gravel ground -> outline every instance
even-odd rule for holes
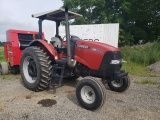
[[[160,77],[149,78],[159,82],[156,84],[151,85],[145,84],[135,84],[134,81],[138,79],[138,80],[142,80],[146,78],[144,77],[130,76],[132,82],[130,88],[124,93],[118,93],[111,91],[108,88],[106,91],[106,102],[100,110],[94,112],[83,109],[77,102],[75,95],[75,88],[76,82],[73,81],[65,82],[63,86],[56,89],[56,92],[51,90],[40,92],[32,92],[27,89],[21,84],[19,79],[11,80],[4,79],[0,78],[0,120],[23,120],[27,119],[32,120],[42,120],[57,119],[61,120],[65,119],[80,120],[87,120],[85,119],[92,120],[149,120],[160,120],[160,87],[159,80],[160,82]],[[49,99],[53,100],[52,106],[46,107],[42,106],[41,100]]]

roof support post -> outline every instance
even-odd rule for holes
[[[59,31],[60,21],[56,21],[56,36],[59,36]]]
[[[43,20],[47,19],[46,18],[46,15],[39,17],[38,26],[39,24],[39,34],[38,32],[39,39],[42,39],[42,24]]]
[[[38,32],[39,39],[42,39],[42,21],[44,20],[39,18],[38,24],[39,26],[39,34]]]

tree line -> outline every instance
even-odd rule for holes
[[[0,46],[4,46],[5,42],[1,42],[0,40]]]
[[[119,40],[125,44],[125,45],[129,45],[138,44],[140,40],[144,42],[152,42],[159,39],[160,37],[160,1],[158,0],[62,0],[63,2],[63,7],[68,6],[70,11],[71,10],[78,13],[83,15],[83,18],[77,19],[71,23],[76,25],[79,24],[95,24],[114,23],[120,23],[120,27]]]

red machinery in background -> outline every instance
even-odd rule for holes
[[[23,51],[26,47],[28,47],[30,42],[39,38],[38,33],[38,32],[33,31],[17,30],[16,30],[11,29],[6,31],[6,42],[4,46],[4,55],[7,62],[8,60],[8,64],[7,64],[4,62],[2,62],[0,66],[1,68],[1,74],[7,74],[9,70],[13,73],[14,74],[19,73],[20,66],[19,68],[20,62],[20,57]],[[44,34],[42,34],[42,40],[44,40]],[[9,69],[8,68],[9,65]]]

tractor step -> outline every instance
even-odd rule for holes
[[[67,58],[60,58],[62,59],[58,59],[56,62],[56,64],[63,65],[67,65]]]
[[[53,70],[52,71],[52,75],[51,79],[50,84],[56,86],[60,86],[62,83],[63,77],[65,66],[66,65],[58,66],[58,64],[54,64]]]
[[[61,70],[63,68],[61,67],[57,67],[55,68]]]

